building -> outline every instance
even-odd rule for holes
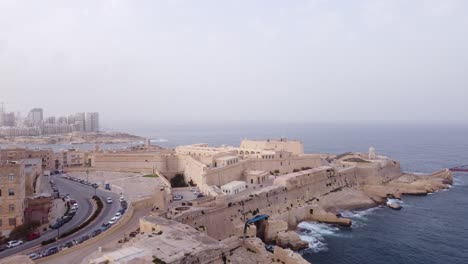
[[[89,112],[91,113],[86,113],[85,126],[85,131],[88,132],[98,132],[99,130],[99,113],[95,112]]]
[[[16,123],[16,117],[14,112],[11,112],[7,113],[3,113],[3,126],[8,127],[15,127]]]
[[[0,231],[2,236],[8,236],[11,231],[16,227],[24,223],[25,182],[24,174],[25,170],[25,163],[21,161],[14,162],[8,161],[10,162],[0,162]]]
[[[42,163],[42,170],[53,170],[55,165],[54,162],[54,155],[52,149],[36,149],[34,150],[22,148],[13,148],[9,149],[0,149],[0,161],[13,161],[27,159],[40,159]]]
[[[31,127],[40,127],[42,126],[43,118],[43,109],[41,108],[33,108],[29,113],[27,119],[27,125]]]
[[[234,181],[221,186],[221,188],[222,192],[228,195],[234,195],[239,193],[246,189],[246,182],[242,181]]]

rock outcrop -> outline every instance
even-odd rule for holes
[[[281,232],[277,234],[276,241],[276,245],[283,248],[288,248],[293,250],[296,251],[308,248],[309,247],[309,243],[305,241],[302,241],[297,233],[293,231],[289,231],[285,232]]]
[[[321,210],[317,211],[319,212],[313,214],[313,219],[319,222],[331,224],[334,224],[346,227],[350,227],[352,225],[352,221],[350,219],[338,217],[335,214]]]
[[[304,259],[303,259],[301,255],[292,251],[293,250],[287,249],[283,249],[279,247],[275,247],[274,254],[274,260],[281,263],[288,264],[311,264]]]
[[[265,241],[268,242],[272,242],[276,241],[276,240],[278,233],[283,232],[288,230],[288,223],[282,220],[268,220],[265,230]]]

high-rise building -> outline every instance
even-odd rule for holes
[[[75,130],[80,131],[85,131],[85,113],[76,113],[74,116],[74,118]]]
[[[43,117],[43,109],[39,108],[34,108],[29,112],[27,120],[27,125],[33,127],[39,127],[42,125]]]
[[[99,130],[99,113],[95,112],[89,112],[91,113],[86,113],[86,118],[85,131],[90,132],[98,132]]]
[[[14,127],[16,124],[16,117],[14,112],[9,112],[11,113],[3,113],[3,126],[10,127]]]

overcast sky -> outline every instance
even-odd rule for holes
[[[43,1],[0,0],[0,99],[7,109],[24,113],[32,107],[43,107],[46,115],[66,114],[78,111],[99,111],[104,122],[135,119],[144,120],[298,120],[302,121],[347,120],[422,120],[429,121],[452,120],[468,120],[468,0],[420,0],[291,1],[247,1],[117,0]]]

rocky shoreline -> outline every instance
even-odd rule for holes
[[[402,195],[427,195],[427,194],[450,188],[453,183],[453,174],[448,170],[444,170],[429,175],[403,174],[399,177],[386,183],[379,185],[364,185],[354,188],[345,188],[339,191],[328,194],[320,198],[316,204],[314,209],[319,211],[312,217],[307,220],[344,227],[351,227],[353,221],[347,218],[341,217],[340,210],[352,210],[367,209],[385,205],[392,209],[400,210],[393,204],[387,204],[387,199],[391,198],[396,199],[401,199]],[[280,250],[293,250],[285,254],[287,261],[284,263],[308,263],[300,255],[295,252],[308,248],[308,243],[301,240],[299,236],[294,230],[289,227],[287,222],[282,220],[269,220],[265,229],[265,234],[266,242],[277,245],[276,246],[273,256]],[[265,250],[260,254],[272,254]]]

